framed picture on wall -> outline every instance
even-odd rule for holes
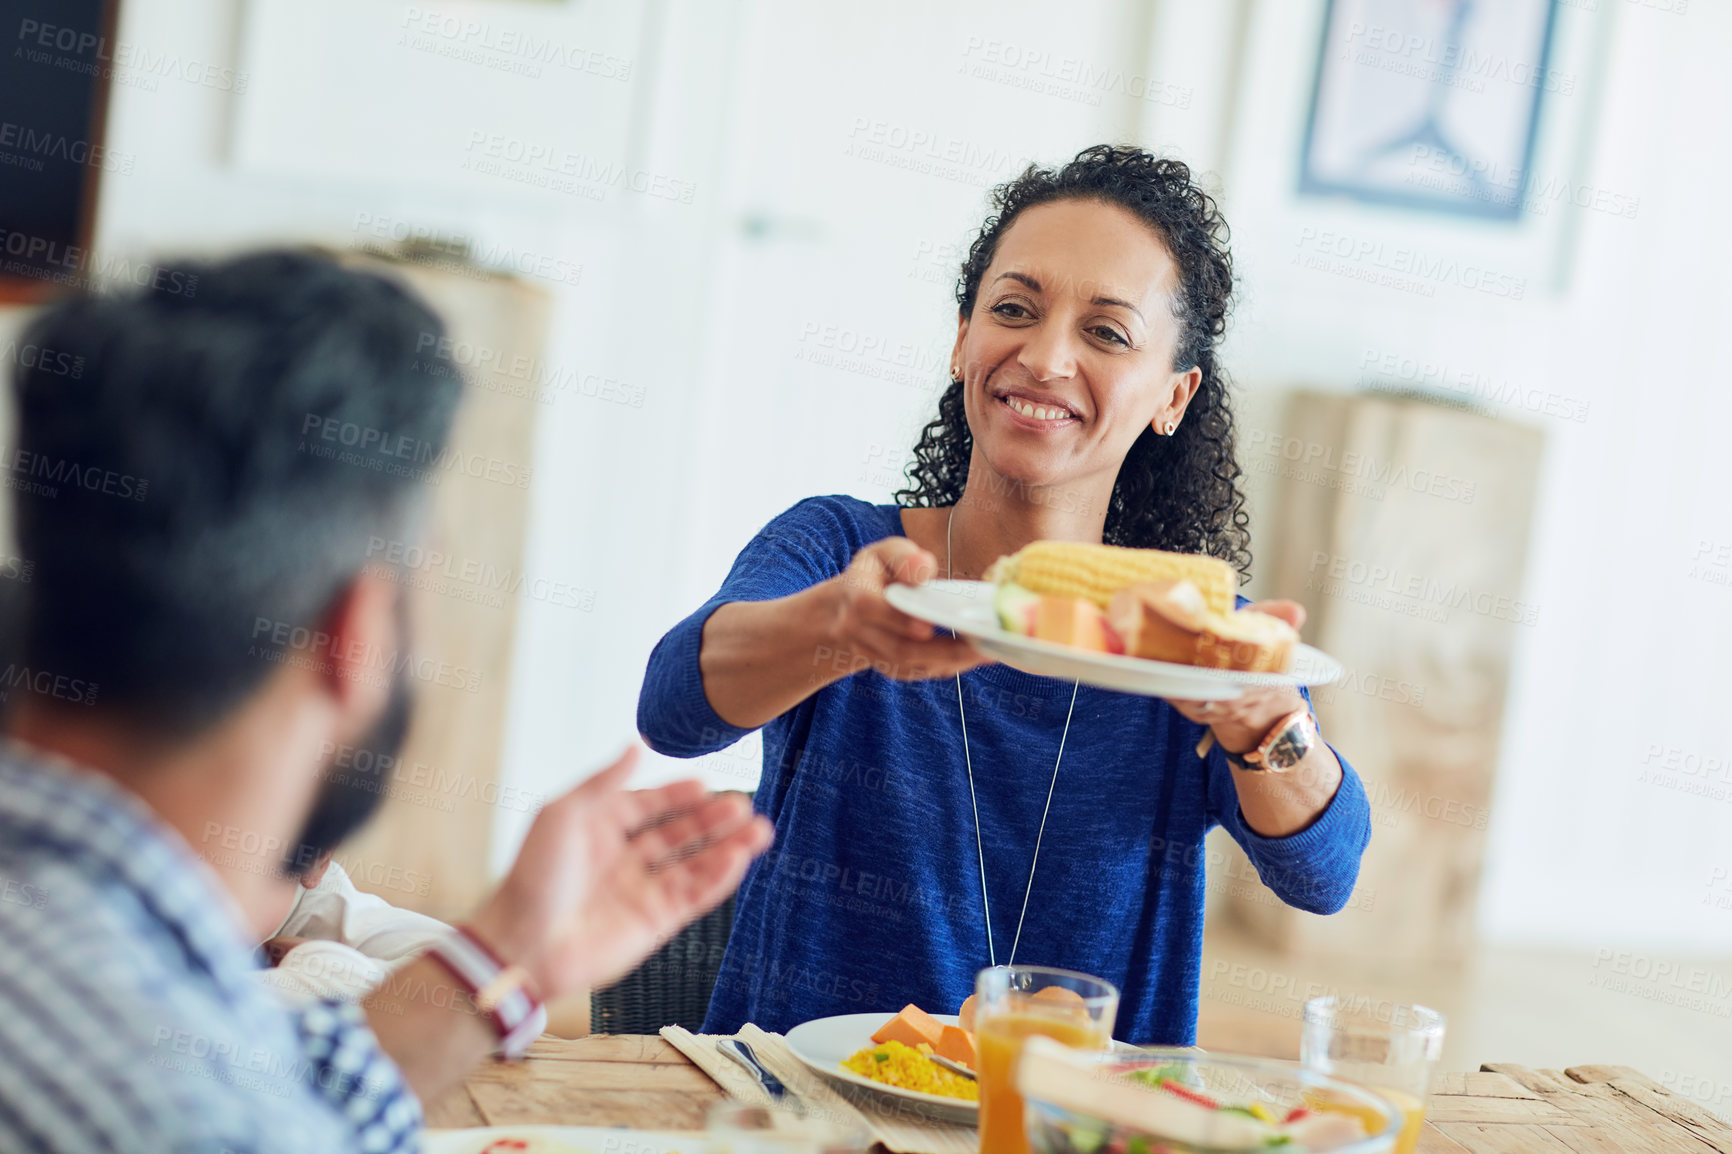
[[[1541,104],[1547,95],[1570,97],[1578,81],[1575,74],[1550,65],[1557,0],[1328,0],[1301,165],[1300,193],[1512,222],[1524,217]]]

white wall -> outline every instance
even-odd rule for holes
[[[504,775],[507,784],[546,793],[580,779],[633,739],[635,690],[649,646],[682,601],[673,591],[687,524],[693,414],[686,382],[693,378],[717,205],[716,179],[734,6],[727,3],[354,5],[340,0],[138,0],[125,6],[122,40],[238,68],[247,79],[241,96],[184,83],[115,87],[113,145],[135,155],[134,171],[104,188],[98,244],[117,252],[212,249],[283,240],[315,240],[343,246],[368,240],[373,222],[427,228],[516,252],[553,270],[554,334],[546,361],[563,372],[599,373],[642,395],[642,407],[568,395],[540,410],[525,573],[596,591],[593,613],[525,599],[520,612]],[[696,187],[686,202],[607,188],[601,198],[534,187],[471,167],[496,135],[510,148],[545,147],[663,178],[662,191]],[[491,66],[514,59],[509,52],[481,50],[487,64],[452,54],[477,50],[463,24],[478,23],[492,43],[529,33],[593,68],[542,66],[535,78]],[[496,861],[508,860],[522,815],[503,813]],[[416,13],[453,21],[427,30]]]
[[[838,490],[885,500],[944,369],[956,251],[981,217],[985,188],[1028,158],[1059,159],[1087,142],[1132,137],[1220,170],[1245,292],[1229,352],[1251,414],[1293,384],[1352,387],[1368,350],[1446,364],[1590,402],[1587,422],[1545,421],[1549,446],[1528,590],[1542,612],[1519,652],[1482,909],[1485,931],[1495,939],[1732,949],[1732,913],[1702,905],[1713,870],[1732,866],[1732,800],[1707,800],[1638,779],[1651,747],[1728,758],[1713,691],[1727,682],[1711,639],[1732,637],[1732,591],[1687,576],[1698,541],[1732,543],[1715,439],[1732,406],[1714,378],[1728,293],[1707,255],[1726,251],[1728,225],[1714,203],[1732,167],[1712,127],[1727,104],[1728,14],[1697,4],[1684,17],[1621,0],[1563,8],[1565,54],[1583,74],[1576,99],[1548,105],[1544,164],[1641,200],[1634,221],[1563,207],[1518,236],[1375,210],[1301,203],[1292,191],[1321,3],[1109,0],[1070,5],[894,2],[863,9],[780,0],[357,4],[336,0],[128,0],[123,38],[249,71],[243,98],[179,81],[114,90],[113,147],[135,154],[134,171],[106,188],[99,244],[123,252],[216,248],[293,237],[352,243],[357,215],[412,221],[584,266],[578,285],[556,285],[556,361],[582,365],[644,389],[642,409],[575,399],[545,409],[526,569],[597,590],[594,614],[524,602],[505,770],[511,784],[549,790],[594,766],[630,736],[642,661],[659,633],[711,591],[749,532],[801,495]],[[1532,286],[1519,305],[1452,289],[1425,300],[1291,267],[1303,229],[1326,228],[1508,264]],[[465,170],[475,131],[550,144],[695,185],[690,205],[614,191],[598,202]],[[411,7],[533,33],[632,63],[629,80],[555,70],[536,80],[401,43]],[[1120,90],[1036,90],[1040,72],[1121,69]],[[715,785],[750,783],[750,751],[710,761]],[[502,815],[500,858],[519,832]],[[1707,782],[1732,791],[1732,769]]]
[[[1732,10],[1694,4],[1682,15],[1618,0],[1601,0],[1597,11],[1561,6],[1558,64],[1576,75],[1573,95],[1546,95],[1536,176],[1638,199],[1634,219],[1554,202],[1545,216],[1522,226],[1452,225],[1394,211],[1302,201],[1292,193],[1321,5],[1259,3],[1228,179],[1228,208],[1247,295],[1232,338],[1230,363],[1243,382],[1347,388],[1369,373],[1367,351],[1588,403],[1586,421],[1537,417],[1500,405],[1502,415],[1542,425],[1547,441],[1525,598],[1539,606],[1538,627],[1521,631],[1482,892],[1481,929],[1494,940],[1732,952],[1732,912],[1707,906],[1711,881],[1732,870],[1732,753],[1719,696],[1732,686],[1720,648],[1732,634],[1732,590],[1688,576],[1700,542],[1732,539],[1732,505],[1716,432],[1732,421],[1732,396],[1721,384],[1723,322],[1732,294],[1714,259],[1732,236],[1720,199],[1732,166],[1719,121],[1732,96],[1720,61],[1732,39]],[[1528,281],[1519,303],[1445,284],[1428,299],[1293,265],[1295,252],[1316,250],[1301,238],[1325,231],[1482,263]],[[1717,773],[1676,773],[1673,783],[1718,788],[1718,801],[1642,779],[1654,749],[1721,760]]]

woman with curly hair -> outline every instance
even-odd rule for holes
[[[1357,775],[1320,741],[1287,773],[1264,772],[1239,757],[1308,717],[1299,691],[1264,688],[1224,704],[1166,701],[1085,687],[990,664],[964,642],[891,608],[883,594],[888,582],[980,577],[995,559],[1043,538],[1209,553],[1247,571],[1250,551],[1226,380],[1216,360],[1233,287],[1225,221],[1183,164],[1133,148],[1096,146],[1055,170],[1032,167],[1003,187],[961,270],[951,378],[893,506],[836,496],[806,499],[776,518],[742,551],[718,594],[668,633],[651,656],[639,705],[639,728],[654,749],[680,757],[712,752],[763,726],[765,767],[755,807],[776,825],[777,844],[748,872],[704,1029],[727,1033],[749,1020],[777,1032],[818,1016],[917,1005],[954,1012],[984,965],[1017,962],[1081,970],[1113,981],[1123,995],[1115,1036],[1138,1043],[1194,1041],[1204,914],[1206,832],[1219,824],[1244,848],[1263,880],[1291,905],[1325,914],[1347,903],[1369,835],[1369,807]],[[1289,601],[1260,606],[1300,625],[1304,610]]]

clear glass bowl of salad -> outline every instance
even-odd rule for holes
[[[1269,1150],[1285,1154],[1386,1154],[1394,1149],[1403,1124],[1403,1111],[1375,1092],[1289,1062],[1257,1058],[1218,1056],[1181,1048],[1154,1048],[1098,1053],[1067,1051],[1030,1042],[1018,1067],[1018,1087],[1025,1101],[1025,1129],[1031,1154],[1233,1154]]]

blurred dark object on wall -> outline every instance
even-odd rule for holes
[[[115,270],[96,268],[89,249],[99,187],[104,175],[130,172],[135,158],[110,151],[104,143],[107,96],[111,82],[152,84],[151,64],[114,38],[119,0],[0,0],[0,32],[9,46],[0,76],[0,301],[39,301],[70,287],[82,287]]]

